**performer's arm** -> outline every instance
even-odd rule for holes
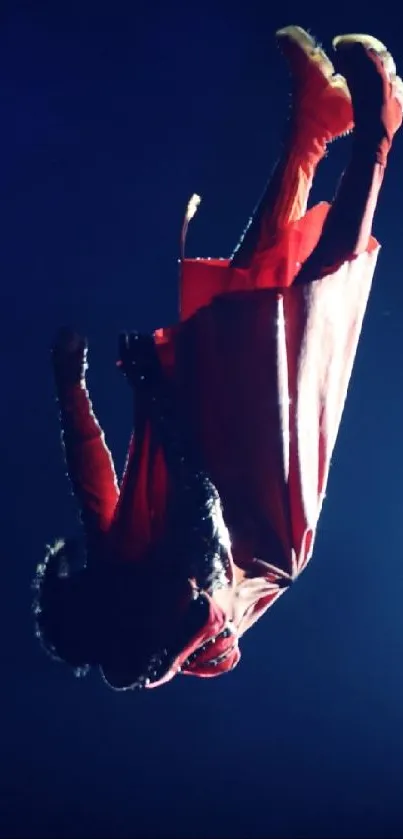
[[[74,494],[78,501],[82,520],[89,539],[107,530],[112,520],[119,495],[118,485],[111,455],[106,445],[103,432],[94,414],[85,383],[86,357],[86,342],[70,332],[64,331],[59,334],[52,352],[53,365],[62,429],[62,438],[67,467]]]

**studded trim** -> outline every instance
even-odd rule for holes
[[[235,636],[235,632],[229,627],[227,627],[216,636],[207,641],[193,652],[186,660],[183,664],[181,670],[184,670],[194,665],[198,658],[205,654],[209,649],[213,649],[216,642],[231,636]],[[211,666],[218,666],[228,655],[228,650],[226,652],[217,657],[208,660],[202,663],[207,663]]]

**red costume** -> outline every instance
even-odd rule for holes
[[[310,560],[329,471],[379,249],[376,241],[367,235],[364,246],[348,253],[336,247],[331,264],[313,259],[331,211],[328,204],[319,204],[306,213],[306,203],[315,168],[324,153],[327,137],[307,136],[291,141],[277,199],[264,207],[257,238],[247,260],[182,260],[179,325],[154,333],[165,374],[177,384],[184,419],[197,440],[207,472],[218,489],[231,538],[229,584],[210,596],[210,619],[176,661],[163,682],[178,672],[210,677],[232,669],[240,659],[238,640],[296,579]],[[171,486],[162,446],[144,405],[138,399],[136,428],[120,493],[111,459],[84,386],[74,386],[62,396],[67,460],[90,539],[97,539],[98,547],[122,561],[135,562],[164,537]]]

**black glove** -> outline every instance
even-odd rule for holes
[[[152,334],[129,333],[131,334],[124,333],[119,336],[119,359],[117,364],[127,379],[130,385],[135,389],[150,390],[157,388],[162,382],[162,370]]]
[[[88,347],[87,340],[69,328],[61,328],[56,335],[51,351],[52,363],[56,382],[59,387],[81,384],[85,384],[85,376],[88,366],[87,359]]]

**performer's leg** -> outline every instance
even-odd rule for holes
[[[260,202],[232,258],[233,263],[240,268],[249,264],[252,254],[267,246],[267,242],[285,225],[298,219],[305,213],[310,190],[317,166],[326,153],[327,143],[352,129],[352,111],[350,97],[344,78],[334,75],[333,65],[311,36],[298,27],[293,26],[279,31],[277,37],[281,48],[288,62],[291,73],[293,89],[291,118],[287,126],[287,135],[282,156],[277,165]]]
[[[339,63],[349,85],[354,109],[355,129],[351,159],[329,213],[318,245],[303,267],[296,281],[298,284],[315,279],[325,274],[327,270],[348,258],[366,251],[371,233],[373,219],[393,137],[402,123],[403,82],[395,75],[395,66],[393,60],[382,44],[369,36],[344,36],[335,39],[334,44],[339,54]]]

